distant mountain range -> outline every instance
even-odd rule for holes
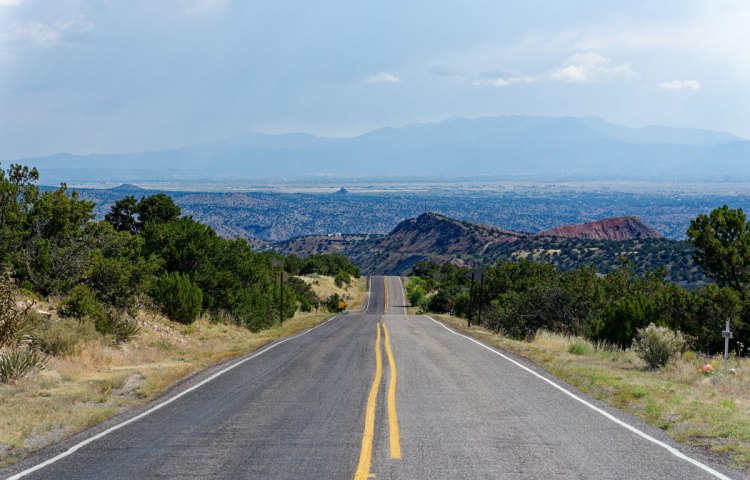
[[[692,261],[690,246],[684,242],[663,239],[660,234],[636,217],[612,218],[580,225],[573,225],[535,234],[513,231],[476,223],[456,220],[436,213],[425,213],[416,218],[404,220],[387,235],[355,235],[305,236],[267,246],[279,252],[303,257],[315,253],[344,253],[367,274],[407,274],[417,262],[424,260],[468,266],[477,266],[491,264],[499,260],[510,261],[526,258],[551,264],[565,270],[594,264],[600,272],[605,273],[620,267],[620,257],[628,258],[635,271],[642,273],[662,268],[674,281],[685,284],[696,284],[706,280]]]
[[[653,126],[641,128],[630,128],[606,122],[598,118],[548,117],[518,115],[469,119],[453,118],[437,123],[412,124],[398,128],[383,128],[352,138],[323,138],[301,133],[275,135],[248,133],[217,141],[176,149],[136,153],[80,155],[63,153],[45,157],[22,159],[22,163],[39,167],[44,172],[54,172],[57,179],[66,173],[92,172],[107,180],[121,179],[126,171],[130,179],[136,171],[139,178],[153,178],[192,172],[204,175],[238,175],[264,177],[318,175],[322,174],[387,176],[422,175],[431,177],[479,175],[551,179],[623,178],[662,179],[741,180],[750,179],[750,141],[727,133],[696,129]]]

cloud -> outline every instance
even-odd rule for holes
[[[658,83],[657,86],[663,89],[680,91],[685,90],[698,90],[701,88],[701,84],[695,80],[673,80],[675,81],[670,81]]]
[[[612,65],[611,59],[595,52],[587,52],[572,56],[561,66],[546,73],[531,75],[504,69],[484,72],[478,76],[481,77],[471,83],[475,86],[484,86],[505,87],[516,84],[523,84],[548,81],[571,83],[591,83],[616,78],[632,78],[636,75],[628,62],[618,65]]]
[[[386,72],[379,72],[378,74],[369,76],[366,78],[366,82],[371,84],[390,83],[399,83],[400,79],[396,76],[390,73]]]
[[[515,84],[536,82],[538,78],[530,75],[516,75],[518,76],[499,77],[491,78],[491,77],[479,79],[472,82],[472,85],[477,86],[485,86],[504,87]]]
[[[0,7],[11,7],[20,5],[25,0],[0,0]]]
[[[53,26],[37,22],[31,21],[22,25],[18,25],[10,30],[10,40],[20,43],[28,43],[34,46],[38,46],[42,47],[51,46],[57,44],[59,40],[61,32]]]
[[[573,55],[563,66],[556,68],[549,74],[549,78],[556,81],[571,83],[584,83],[595,82],[615,78],[631,78],[636,75],[629,63],[625,63],[618,65],[611,65],[611,59],[597,53],[590,52]]]
[[[50,47],[59,44],[65,35],[86,32],[94,29],[94,23],[86,16],[80,16],[75,18],[56,22],[52,24],[48,24],[35,21],[31,21],[11,27],[6,34],[0,36],[0,42],[19,45],[28,45],[36,47]]]
[[[712,63],[719,61],[724,64],[722,70],[730,69],[739,73],[746,79],[750,74],[750,62],[738,60],[750,57],[750,42],[747,42],[747,20],[750,16],[750,2],[739,0],[723,2],[719,6],[709,2],[694,2],[705,6],[692,9],[688,7],[684,8],[681,16],[670,15],[668,19],[653,20],[647,19],[641,22],[623,21],[601,25],[579,32],[569,32],[576,40],[570,43],[573,48],[584,50],[613,51],[628,51],[638,54],[644,52],[651,57],[663,52],[673,58],[675,53],[687,54],[693,63],[707,59]]]

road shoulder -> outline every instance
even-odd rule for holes
[[[650,424],[632,412],[624,411],[598,398],[595,387],[580,389],[568,382],[564,369],[559,377],[544,368],[553,362],[552,352],[546,352],[548,356],[540,355],[528,355],[528,350],[519,347],[528,342],[515,342],[481,328],[473,327],[467,328],[465,320],[443,315],[430,315],[429,319],[433,320],[437,327],[445,327],[457,334],[468,337],[467,342],[476,341],[484,347],[507,357],[510,362],[517,362],[521,368],[526,368],[549,382],[592,405],[622,422],[638,430],[695,460],[706,465],[731,478],[750,478],[744,469],[739,471],[733,468],[726,456],[718,455],[704,448],[677,442],[662,429]],[[476,348],[482,348],[479,344]]]

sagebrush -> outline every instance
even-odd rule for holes
[[[650,323],[648,326],[637,330],[636,338],[634,340],[632,346],[633,351],[652,368],[659,368],[664,366],[673,358],[682,353],[687,344],[685,337],[681,332],[672,330]]]

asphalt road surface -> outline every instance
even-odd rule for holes
[[[406,316],[403,288],[398,277],[372,277],[365,313],[342,315],[306,333],[275,344],[242,360],[228,371],[216,368],[172,393],[170,404],[161,399],[146,412],[122,425],[123,418],[91,430],[39,454],[16,466],[1,472],[0,476],[36,479],[146,479],[150,478],[293,479],[607,479],[705,479],[746,478],[676,445],[662,433],[629,416],[591,400],[533,366],[454,333],[426,316]]]

